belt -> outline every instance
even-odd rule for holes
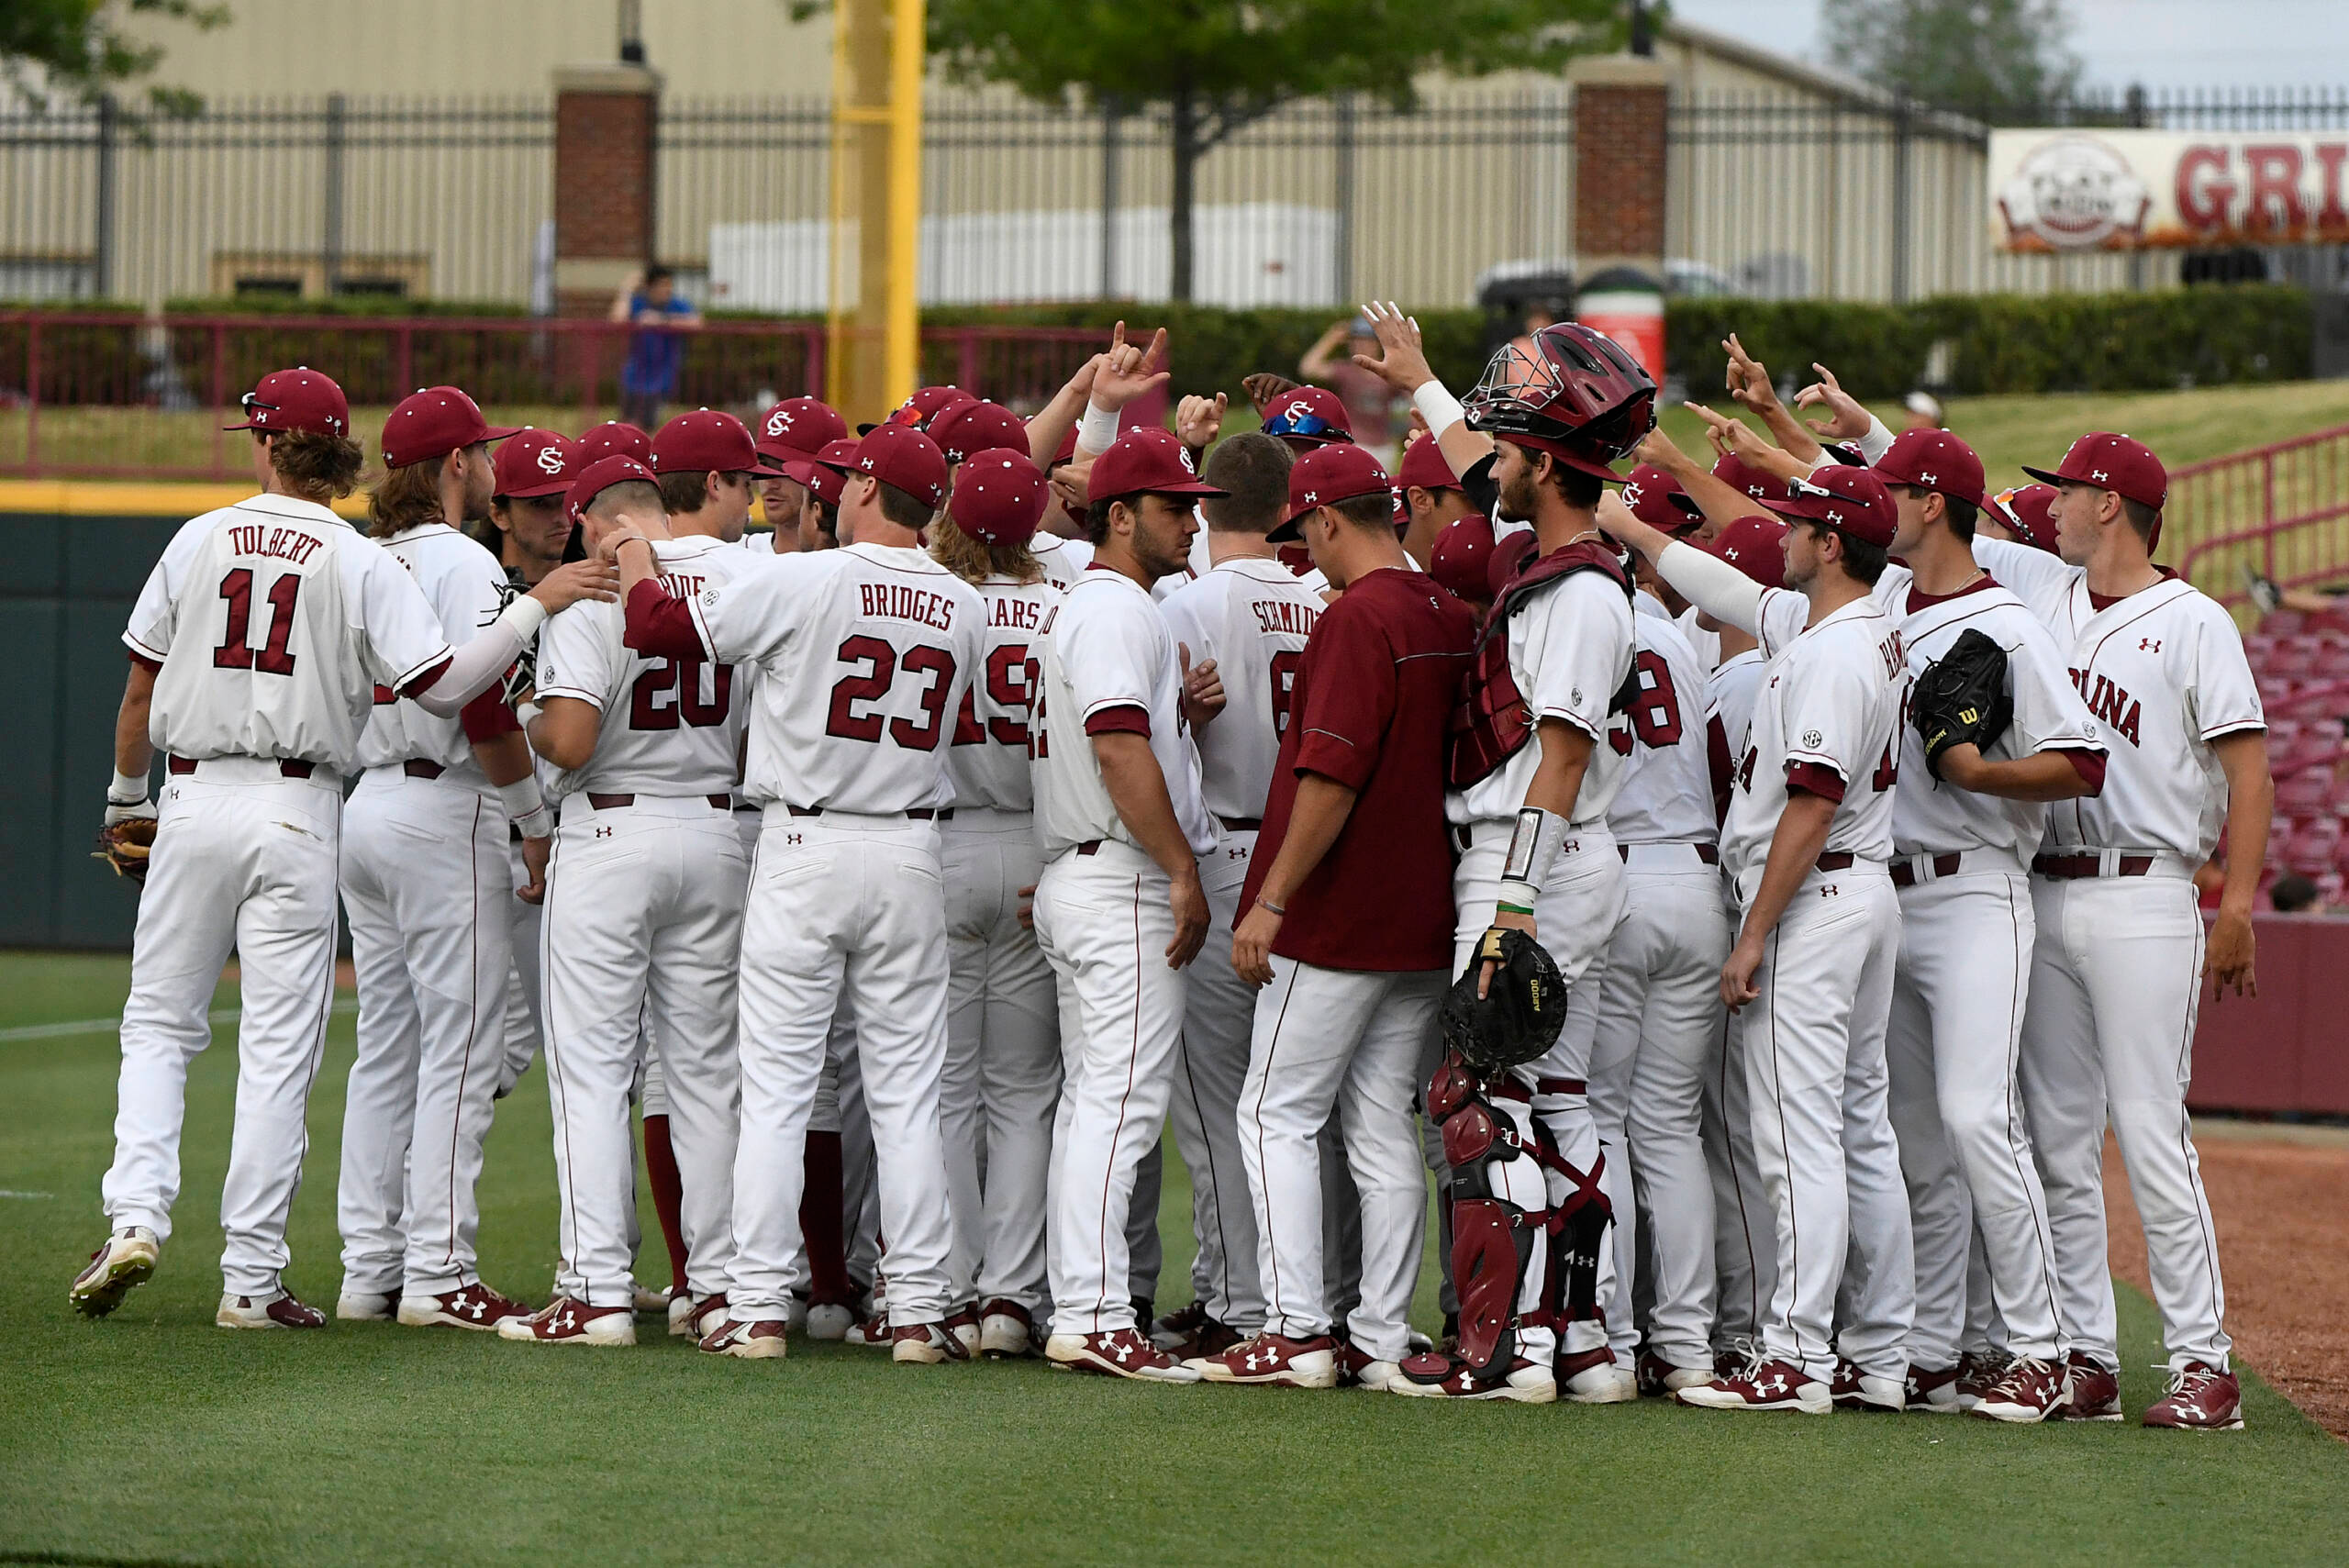
[[[403,773],[406,777],[429,780],[437,779],[444,773],[445,768],[438,762],[421,759],[410,759],[401,764]]]
[[[2103,859],[2097,853],[2067,854],[2041,853],[2035,856],[2032,863],[2033,873],[2055,880],[2073,880],[2095,878],[2103,874]],[[2146,855],[2120,855],[2113,874],[2123,877],[2138,877],[2147,875],[2155,862],[2155,856]]]
[[[1626,863],[1630,861],[1633,848],[1649,849],[1687,849],[1693,851],[1699,862],[1708,865],[1719,865],[1719,854],[1715,845],[1702,843],[1635,845],[1618,842],[1619,855]]]
[[[586,795],[589,805],[597,811],[629,807],[639,798],[634,793],[607,794],[589,792]],[[702,797],[711,806],[719,810],[731,810],[731,798],[729,793],[711,793]]]
[[[1890,878],[1896,888],[1907,888],[1916,884],[1917,879],[1912,862],[1924,857],[1904,857],[1894,862],[1890,868]],[[1958,874],[1965,857],[1957,851],[1931,856],[1931,864],[1934,878],[1944,878]]]
[[[1102,847],[1104,840],[1096,840],[1081,842],[1074,847],[1074,853],[1080,856],[1088,857],[1095,856]]]
[[[1261,818],[1219,817],[1216,818],[1224,829],[1230,832],[1260,831],[1263,826]]]
[[[1854,856],[1850,853],[1838,851],[1820,854],[1816,862],[1816,869],[1821,872],[1836,872],[1849,868],[1855,863]]]
[[[900,813],[876,813],[869,815],[902,815],[909,819],[924,821],[931,820],[951,821],[954,816],[953,807],[941,809],[928,808],[912,808]],[[823,816],[826,808],[788,806],[785,808],[794,818]]]
[[[1486,1092],[1495,1096],[1529,1104],[1534,1094],[1583,1095],[1586,1094],[1586,1081],[1577,1079],[1539,1078],[1532,1088],[1529,1089],[1517,1080],[1503,1078],[1486,1085]]]
[[[278,759],[278,768],[282,776],[291,779],[307,779],[313,776],[315,764],[307,761],[296,759]],[[167,773],[172,775],[189,775],[196,773],[200,760],[175,755],[166,755]],[[270,759],[251,759],[264,762]]]

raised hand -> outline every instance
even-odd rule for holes
[[[1732,332],[1721,344],[1728,356],[1726,384],[1731,397],[1742,406],[1759,413],[1766,413],[1779,405],[1776,391],[1765,366],[1744,350],[1737,335]]]
[[[1090,400],[1093,406],[1107,410],[1117,410],[1167,383],[1172,373],[1165,369],[1167,333],[1162,327],[1154,334],[1146,350],[1126,342],[1124,321],[1117,322],[1109,348],[1096,376]]]
[[[1799,408],[1823,408],[1830,416],[1829,419],[1805,421],[1815,435],[1829,440],[1854,440],[1867,434],[1873,424],[1868,411],[1842,389],[1831,371],[1815,361],[1811,367],[1821,380],[1797,392],[1796,404]]]
[[[1205,449],[1217,439],[1229,403],[1227,395],[1219,392],[1212,400],[1195,395],[1185,395],[1179,403],[1174,422],[1175,432],[1185,445],[1196,450]]]
[[[1299,386],[1300,383],[1275,373],[1256,373],[1242,378],[1241,385],[1252,405],[1261,417],[1276,399]]]
[[[1400,395],[1408,396],[1435,377],[1423,351],[1419,327],[1393,302],[1372,302],[1364,306],[1363,316],[1371,323],[1383,352],[1376,358],[1363,354],[1351,355],[1353,364],[1377,374]]]

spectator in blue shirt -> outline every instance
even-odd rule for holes
[[[649,431],[662,423],[661,404],[674,395],[685,346],[685,331],[700,328],[703,319],[690,304],[676,295],[672,271],[655,265],[637,274],[615,295],[608,318],[613,322],[636,324],[640,329],[630,334],[627,357],[620,371],[620,418]]]

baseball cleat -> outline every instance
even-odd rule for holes
[[[2065,1407],[2060,1414],[2064,1419],[2119,1422],[2125,1418],[2120,1404],[2117,1376],[2081,1351],[2073,1351],[2067,1359],[2068,1392]]]
[[[1063,1370],[1094,1373],[1134,1380],[1170,1383],[1195,1383],[1201,1380],[1197,1370],[1177,1362],[1131,1328],[1085,1334],[1054,1334],[1047,1340],[1044,1354],[1051,1365]]]
[[[2002,1350],[1989,1349],[1966,1351],[1961,1354],[1955,1385],[1957,1402],[1962,1409],[1970,1410],[2002,1376],[2011,1358]]]
[[[69,1301],[75,1311],[86,1317],[101,1318],[116,1310],[129,1291],[150,1278],[160,1259],[160,1243],[153,1230],[146,1227],[128,1227],[114,1233],[92,1254],[90,1262],[76,1276],[69,1288]]]
[[[806,1331],[810,1309],[806,1296],[795,1293],[787,1296],[785,1306],[785,1318],[788,1331],[794,1333],[800,1333]]]
[[[1957,1389],[1959,1368],[1955,1365],[1942,1369],[1926,1369],[1911,1364],[1906,1376],[1903,1408],[1908,1411],[1943,1414],[1962,1413]]]
[[[2146,1411],[2142,1423],[2148,1428],[2197,1430],[2234,1430],[2243,1429],[2240,1385],[2233,1373],[2197,1361],[2179,1368],[2162,1367],[2170,1376],[2169,1393]]]
[[[717,1292],[698,1298],[684,1296],[673,1300],[669,1311],[669,1332],[672,1336],[688,1338],[697,1341],[711,1335],[728,1323],[728,1297],[724,1292]]]
[[[786,1323],[783,1320],[771,1318],[749,1322],[734,1321],[721,1322],[698,1341],[698,1349],[705,1352],[744,1359],[784,1359],[787,1352]]]
[[[1604,1346],[1586,1351],[1560,1355],[1553,1374],[1561,1396],[1573,1403],[1607,1404],[1631,1402],[1640,1397],[1636,1374],[1620,1366],[1611,1349]]]
[[[673,1293],[666,1290],[657,1290],[631,1279],[632,1294],[631,1311],[642,1314],[658,1314],[665,1312]]]
[[[1187,1358],[1185,1364],[1198,1372],[1204,1381],[1227,1384],[1272,1385],[1317,1389],[1335,1388],[1339,1380],[1337,1341],[1328,1334],[1300,1340],[1266,1330],[1219,1353]]]
[[[1831,1387],[1831,1399],[1836,1407],[1848,1410],[1898,1413],[1904,1408],[1906,1379],[1887,1377],[1866,1373],[1854,1363],[1839,1358]]]
[[[1741,1370],[1701,1385],[1678,1391],[1674,1396],[1681,1404],[1701,1408],[1743,1411],[1789,1411],[1815,1415],[1830,1415],[1835,1407],[1830,1385],[1809,1377],[1803,1369],[1782,1360],[1765,1359],[1758,1353]]]
[[[327,1326],[326,1315],[300,1302],[283,1290],[272,1297],[223,1294],[216,1316],[217,1327],[239,1329],[318,1329]]]
[[[406,1327],[442,1326],[494,1332],[507,1319],[529,1317],[532,1310],[478,1282],[454,1291],[429,1296],[403,1296],[397,1307],[397,1321]]]
[[[670,1337],[685,1337],[693,1333],[687,1323],[695,1306],[690,1295],[672,1295],[666,1305],[667,1329]]]
[[[1399,1364],[1398,1375],[1387,1384],[1386,1392],[1410,1397],[1551,1404],[1558,1398],[1558,1385],[1551,1368],[1523,1358],[1516,1358],[1504,1374],[1495,1377],[1458,1360],[1437,1353],[1411,1356]]]
[[[812,1305],[808,1310],[807,1330],[808,1338],[818,1340],[841,1341],[854,1325],[854,1318],[851,1308],[841,1304],[823,1303]]]
[[[382,1293],[344,1289],[339,1295],[335,1316],[340,1321],[390,1321],[394,1319],[402,1296],[398,1291]]]
[[[1680,1366],[1653,1352],[1642,1352],[1634,1365],[1639,1393],[1642,1397],[1667,1397],[1684,1387],[1692,1387],[1709,1381],[1716,1374],[1712,1368]]]
[[[1037,1343],[1031,1314],[1020,1304],[1002,1297],[985,1301],[980,1314],[978,1352],[991,1360],[1021,1358],[1037,1354]]]
[[[962,1359],[968,1359],[979,1353],[982,1335],[979,1313],[974,1304],[956,1309],[944,1319],[941,1326],[962,1347],[963,1353]]]
[[[561,1295],[536,1314],[507,1318],[498,1325],[499,1337],[512,1340],[545,1344],[573,1344],[606,1347],[632,1346],[637,1342],[632,1307],[596,1307]]]
[[[924,1365],[969,1361],[971,1353],[961,1335],[949,1322],[904,1323],[892,1329],[892,1359],[895,1363]]]
[[[1978,1418],[2016,1424],[2034,1424],[2054,1417],[2059,1418],[2067,1400],[2070,1384],[2067,1367],[2030,1356],[2018,1356],[2003,1376],[1987,1391],[1970,1413]]]
[[[1208,1309],[1204,1300],[1196,1299],[1185,1307],[1152,1320],[1147,1336],[1160,1349],[1171,1352],[1196,1334],[1201,1325],[1209,1320]]]
[[[886,1313],[877,1313],[849,1328],[842,1337],[845,1343],[869,1348],[890,1349],[894,1343]]]
[[[1338,1381],[1340,1386],[1356,1386],[1374,1391],[1390,1391],[1401,1376],[1400,1364],[1396,1362],[1380,1360],[1348,1340],[1338,1345]],[[1428,1349],[1410,1351],[1412,1355],[1432,1353]],[[1428,1337],[1420,1335],[1412,1337],[1424,1341]]]

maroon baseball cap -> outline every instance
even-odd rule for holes
[[[596,459],[577,473],[566,490],[565,513],[574,524],[581,520],[586,509],[602,492],[615,484],[636,479],[657,485],[657,477],[651,468],[631,457],[615,454]]]
[[[1368,450],[1350,442],[1316,445],[1300,455],[1288,472],[1288,510],[1284,519],[1267,532],[1266,538],[1275,542],[1299,538],[1301,518],[1319,507],[1374,494],[1391,495],[1391,483],[1383,466]]]
[[[1843,465],[1828,465],[1813,471],[1809,477],[1790,482],[1788,495],[1764,504],[1777,516],[1820,523],[1865,541],[1888,548],[1897,531],[1897,509],[1882,480],[1871,470]]]
[[[1229,493],[1200,481],[1187,449],[1172,432],[1154,427],[1140,427],[1124,432],[1095,461],[1089,476],[1088,499],[1092,506],[1139,494],[1221,497]]]
[[[1987,507],[1998,516],[2023,541],[2053,554],[2056,551],[2057,527],[2051,511],[2059,493],[2053,485],[2035,484],[2005,490],[1988,498]]]
[[[989,545],[1024,544],[1031,539],[1049,502],[1048,479],[1021,448],[995,448],[975,451],[962,462],[955,477],[947,512],[963,532]]]
[[[1636,517],[1654,528],[1676,536],[1702,523],[1702,513],[1678,480],[1669,473],[1650,463],[1637,464],[1621,488],[1621,499]]]
[[[927,432],[950,464],[961,462],[974,452],[994,449],[1027,450],[1026,424],[1008,409],[993,402],[975,400],[944,408],[930,421]]]
[[[1785,539],[1787,525],[1774,518],[1750,516],[1735,520],[1710,540],[1693,545],[1740,570],[1750,579],[1766,589],[1785,586]]]
[[[1399,528],[1408,522],[1408,489],[1417,487],[1431,491],[1461,490],[1463,485],[1433,439],[1424,437],[1404,448],[1392,479],[1397,524]]]
[[[451,384],[419,389],[395,406],[387,417],[383,435],[383,457],[387,467],[402,467],[434,460],[474,444],[505,439],[521,428],[489,426],[473,397]]]
[[[576,441],[582,462],[589,462],[608,455],[626,455],[649,465],[653,455],[651,437],[640,428],[623,421],[610,421],[589,428]]]
[[[2094,431],[2078,438],[2070,447],[2058,468],[2051,472],[2025,465],[2022,471],[2038,480],[2059,488],[2066,483],[2093,484],[2159,511],[2165,504],[2167,478],[2165,468],[2148,447],[2124,435]]]
[[[538,497],[565,492],[580,466],[576,444],[554,431],[527,426],[497,449],[493,461],[495,495],[512,498]]]
[[[1428,573],[1441,585],[1463,600],[1488,600],[1492,595],[1488,572],[1497,542],[1489,520],[1482,514],[1469,513],[1451,523],[1438,535],[1430,557]]]
[[[1776,475],[1752,466],[1732,453],[1725,453],[1717,462],[1712,470],[1714,476],[1753,499],[1765,502],[1783,497],[1786,493],[1786,482]]]
[[[948,408],[963,403],[978,401],[974,395],[951,384],[919,387],[889,414],[885,423],[906,425],[924,432],[936,416]],[[870,423],[858,426],[859,434],[867,434],[878,427]]]
[[[742,473],[761,467],[754,439],[740,419],[729,413],[704,408],[679,416],[663,424],[652,439],[651,466],[656,473],[699,472]]]
[[[782,463],[783,475],[800,484],[824,504],[836,506],[840,504],[847,468],[852,464],[859,439],[844,437],[828,442],[814,457],[794,457]]]
[[[947,464],[941,453],[926,434],[910,424],[886,423],[873,428],[857,441],[844,461],[835,463],[829,459],[818,459],[848,474],[863,474],[908,493],[935,509],[944,505],[948,492]]]
[[[302,366],[264,374],[253,390],[239,400],[246,422],[222,428],[227,430],[252,429],[281,433],[299,430],[336,437],[347,437],[351,428],[346,394],[332,379]]]
[[[831,406],[810,395],[785,399],[771,406],[761,417],[754,431],[757,453],[772,466],[779,466],[788,459],[815,456],[829,441],[847,437],[846,421]]]
[[[1944,429],[1921,428],[1905,430],[1873,467],[1885,484],[1914,485],[1980,506],[1985,499],[1984,467],[1978,456],[1967,443]]]
[[[1327,389],[1304,384],[1281,394],[1267,406],[1262,432],[1284,439],[1300,450],[1332,443],[1350,443],[1354,440],[1350,417],[1341,399]]]

